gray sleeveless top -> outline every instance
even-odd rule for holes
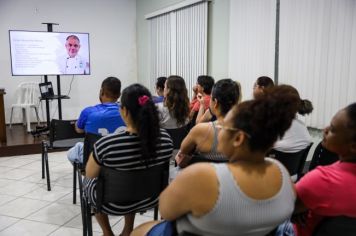
[[[285,167],[277,161],[266,157],[267,161],[277,164],[281,172],[282,178],[282,185],[278,193],[274,196],[268,199],[260,200],[256,200],[249,197],[240,189],[233,176],[226,164],[211,164],[215,167],[219,185],[219,195],[216,204],[210,212],[198,218],[190,214],[185,215],[177,220],[177,228],[178,232],[186,231],[202,235],[213,236],[229,235],[244,236],[263,236],[290,217],[294,208],[295,196],[289,174]]]
[[[218,139],[218,131],[215,125],[215,122],[208,122],[212,125],[213,131],[213,141],[211,149],[209,152],[198,152],[199,154],[207,159],[211,160],[215,160],[219,161],[220,160],[224,160],[228,161],[228,159],[222,154],[217,151]]]

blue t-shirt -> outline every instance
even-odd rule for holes
[[[119,110],[120,109],[120,105],[116,103],[105,103],[103,104],[99,104],[95,106],[91,106],[84,109],[81,113],[77,122],[77,127],[84,130],[87,134],[88,133],[100,134],[104,136],[110,133],[114,133],[119,127],[124,127],[126,126],[124,122],[121,117]]]
[[[153,102],[156,103],[160,103],[164,101],[164,96],[154,96],[153,98]]]

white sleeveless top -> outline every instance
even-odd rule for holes
[[[282,185],[278,193],[269,199],[259,200],[252,199],[242,192],[226,164],[218,164],[212,163],[216,170],[219,184],[219,195],[216,204],[210,212],[198,218],[190,214],[185,215],[177,220],[177,227],[178,233],[185,231],[202,235],[213,236],[229,235],[248,236],[263,236],[290,217],[294,209],[294,205],[296,197],[293,188],[289,173],[282,164],[275,160],[266,157],[267,161],[277,164],[281,172],[282,178]]]

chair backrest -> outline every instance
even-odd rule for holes
[[[216,159],[214,160],[206,158],[205,156],[199,153],[194,153],[190,162],[189,161],[189,165],[196,163],[204,162],[217,163],[226,163],[229,161],[226,157],[226,159]]]
[[[159,195],[168,184],[169,170],[169,162],[159,165],[139,170],[124,171],[106,167],[101,167],[96,189],[97,199],[96,205],[99,212],[101,208],[102,204],[110,202],[119,204],[122,203],[131,203],[150,198],[158,197]]]
[[[179,149],[182,142],[184,138],[185,138],[189,131],[189,129],[188,125],[182,127],[174,129],[166,129],[166,130],[171,137],[173,142],[173,148],[175,149]]]
[[[86,133],[84,138],[83,155],[83,164],[82,168],[85,168],[87,162],[89,158],[90,154],[93,150],[93,146],[97,140],[98,141],[102,136],[101,135],[90,133]]]
[[[313,233],[313,236],[340,236],[338,235],[347,236],[352,236],[356,235],[356,218],[354,218],[343,216],[337,216],[335,217],[328,217],[324,219],[319,224],[316,228]]]
[[[315,149],[310,165],[308,170],[310,171],[316,167],[320,165],[322,166],[327,165],[329,165],[339,160],[338,155],[335,153],[329,151],[322,146],[322,142],[320,142]]]
[[[29,105],[38,106],[39,104],[39,96],[40,96],[38,84],[37,82],[23,82],[19,84],[17,89],[15,93],[16,99],[16,104],[21,105]]]
[[[50,125],[50,146],[52,147],[65,148],[74,146],[76,142],[83,141],[84,137],[84,133],[77,133],[75,129],[75,120],[62,120],[52,119]]]
[[[309,146],[302,150],[298,152],[293,153],[289,153],[278,151],[273,149],[269,152],[269,156],[276,159],[282,163],[286,168],[289,172],[291,176],[296,175],[301,176],[306,159],[308,155],[308,152],[313,144],[312,142]]]

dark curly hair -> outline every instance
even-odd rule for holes
[[[211,97],[212,99],[216,99],[220,106],[220,112],[224,117],[227,113],[231,108],[231,107],[237,103],[240,97],[240,92],[238,84],[234,81],[230,79],[221,79],[215,83],[212,89]]]
[[[300,103],[298,111],[299,114],[305,116],[303,115],[309,114],[313,111],[313,107],[312,102],[306,99],[302,99],[304,100],[300,100]]]
[[[262,86],[266,88],[269,88],[274,86],[274,84],[273,80],[269,77],[265,76],[260,76],[262,77],[257,78],[256,83],[258,86]]]
[[[214,84],[214,82],[215,82],[213,77],[206,75],[201,75],[197,77],[197,82],[202,88],[203,86],[203,89],[204,93],[210,95],[211,93],[212,88]]]
[[[346,111],[349,121],[347,125],[347,126],[353,133],[352,137],[353,141],[356,141],[356,103],[353,103],[349,105],[345,108],[345,112]]]
[[[235,114],[233,119],[234,127],[244,131],[251,137],[247,138],[249,147],[251,151],[262,151],[264,152],[271,148],[277,139],[283,136],[285,132],[290,126],[298,110],[300,99],[298,95],[293,91],[295,90],[292,86],[286,85],[282,85],[278,86],[275,86],[265,92],[265,93],[254,100],[247,101],[239,104],[234,110]]]
[[[147,88],[142,85],[138,84],[133,84],[124,89],[122,93],[121,102],[121,106],[127,109],[132,119],[134,125],[138,132],[138,136],[141,142],[141,150],[143,161],[147,163],[149,159],[155,158],[156,154],[156,146],[159,138],[160,130],[158,112],[156,106],[152,100],[151,94]],[[141,98],[146,95],[149,99],[142,105],[139,104],[139,98]]]
[[[297,111],[299,114],[305,116],[303,115],[309,114],[313,111],[313,107],[312,102],[306,99],[301,99],[299,93],[295,87],[289,85],[291,92],[292,93],[294,93],[297,97],[298,95],[299,100],[298,111]]]
[[[170,113],[177,121],[177,126],[181,126],[185,125],[190,112],[189,107],[189,98],[188,98],[186,85],[184,80],[181,76],[172,75],[167,78],[167,82],[166,83],[168,91],[168,93],[166,96],[165,100],[165,104],[167,107]]]

